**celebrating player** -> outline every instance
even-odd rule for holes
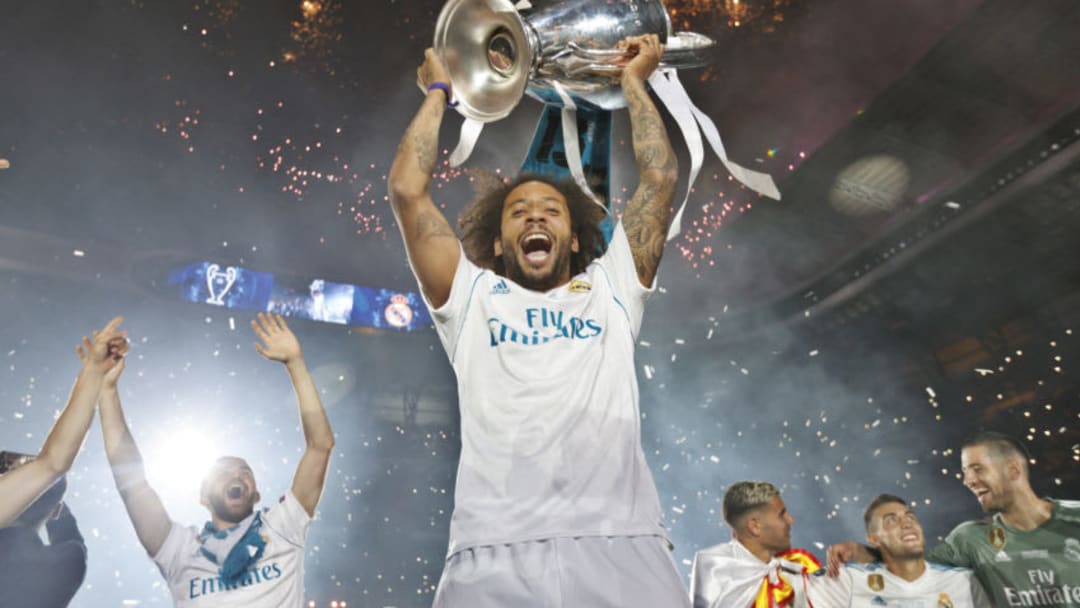
[[[693,562],[690,593],[694,608],[750,608],[754,606],[802,606],[804,601],[803,573],[818,571],[820,565],[814,557],[805,551],[791,548],[791,528],[795,520],[781,498],[779,490],[772,483],[757,481],[741,481],[729,487],[723,498],[723,518],[732,530],[733,540],[697,551]]]
[[[554,183],[538,176],[523,176],[472,203],[461,215],[461,243],[430,196],[430,182],[437,158],[439,128],[451,93],[444,64],[429,48],[417,77],[427,96],[400,143],[389,177],[391,200],[414,271],[458,379],[462,441],[447,561],[436,593],[435,606],[471,608],[565,606],[666,608],[687,605],[686,594],[671,555],[657,493],[642,452],[634,351],[645,301],[652,292],[670,215],[678,167],[662,121],[644,86],[660,60],[663,48],[655,35],[631,38],[620,43],[628,58],[620,80],[628,105],[640,182],[605,253],[598,223],[604,213],[571,182]]]
[[[185,527],[171,520],[156,492],[147,484],[140,453],[125,421],[116,385],[124,365],[116,366],[107,374],[99,405],[107,456],[118,488],[140,542],[163,573],[176,607],[243,606],[273,608],[299,608],[303,605],[304,542],[321,495],[334,438],[298,341],[281,317],[260,313],[252,326],[259,340],[254,347],[264,358],[284,363],[296,393],[306,446],[289,490],[280,502],[267,509],[255,510],[260,498],[251,467],[240,457],[220,457],[201,484],[201,502],[210,512],[210,521],[201,529]]]
[[[17,467],[12,467],[0,476],[0,528],[12,525],[23,511],[60,480],[70,468],[81,446],[94,415],[94,407],[106,373],[120,365],[127,350],[126,332],[117,330],[123,317],[115,317],[100,331],[93,333],[93,339],[82,338],[86,347],[83,358],[83,364],[66,406],[49,433],[38,455]]]
[[[871,501],[864,514],[868,542],[880,552],[882,562],[865,565],[844,566],[837,577],[826,576],[823,570],[809,580],[807,594],[813,607],[847,606],[854,608],[872,608],[876,606],[904,605],[946,606],[954,608],[984,608],[990,606],[990,602],[971,570],[926,562],[923,530],[914,512],[902,498],[884,493]]]
[[[963,444],[961,454],[964,484],[974,493],[984,512],[993,513],[990,518],[962,523],[926,556],[929,561],[972,569],[996,606],[1029,606],[1066,607],[1080,602],[1080,502],[1039,498],[1030,485],[1029,455],[1023,444],[1008,435],[984,431]],[[854,542],[844,542],[829,548],[829,574],[837,572],[840,564],[849,560],[867,562],[875,558],[869,549]]]

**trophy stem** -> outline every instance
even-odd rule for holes
[[[593,193],[600,197],[609,215],[601,225],[606,241],[610,241],[614,225],[610,215],[610,171],[612,116],[611,111],[582,104],[576,110],[582,163],[586,180]],[[563,136],[561,108],[551,104],[545,104],[527,154],[521,166],[521,171],[545,176],[555,180],[571,177]]]

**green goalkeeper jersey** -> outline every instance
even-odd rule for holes
[[[966,522],[956,527],[927,557],[928,561],[972,569],[998,608],[1025,607],[1080,608],[1080,501],[1051,500],[1052,512],[1050,520],[1032,531],[1016,530],[1004,524],[999,515],[982,520]]]

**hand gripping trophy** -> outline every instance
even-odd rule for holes
[[[467,160],[484,124],[506,118],[526,93],[546,105],[521,170],[558,178],[569,174],[597,202],[606,207],[610,198],[608,178],[610,164],[611,112],[627,106],[618,84],[626,53],[615,46],[629,36],[656,34],[665,48],[660,66],[648,83],[679,124],[690,151],[692,186],[703,159],[702,132],[721,161],[736,179],[754,191],[778,200],[781,196],[769,175],[746,169],[728,159],[714,123],[692,103],[675,71],[706,66],[714,43],[709,37],[691,32],[672,33],[669,15],[661,0],[523,0],[515,5],[509,0],[451,0],[443,7],[437,22],[433,47],[445,63],[454,93],[457,111],[465,117],[459,143],[450,159],[455,167]],[[681,208],[673,221],[669,237],[679,232]]]
[[[513,5],[507,0],[449,0],[438,21],[434,45],[416,72],[424,100],[402,137],[387,178],[389,196],[412,268],[456,376],[461,417],[461,448],[446,562],[434,598],[434,608],[528,608],[554,605],[599,608],[688,608],[690,600],[673,558],[660,500],[641,443],[641,411],[634,356],[646,302],[656,287],[656,274],[670,230],[679,170],[663,121],[649,86],[678,122],[690,149],[692,182],[703,156],[701,129],[724,160],[715,128],[691,102],[676,78],[676,68],[700,65],[711,41],[693,34],[672,35],[665,9],[659,0],[541,0]],[[463,163],[484,124],[505,117],[526,93],[547,105],[521,172],[511,181],[492,184],[461,209],[456,234],[430,186],[440,150],[438,136],[448,105],[467,117],[452,162]],[[595,184],[607,188],[612,110],[627,108],[638,184],[606,236],[601,229],[607,201],[594,193]],[[778,195],[769,177],[729,163],[732,173],[760,191]]]

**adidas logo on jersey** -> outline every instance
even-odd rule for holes
[[[505,295],[510,294],[510,290],[505,280],[506,279],[501,279],[491,288],[491,295]]]

